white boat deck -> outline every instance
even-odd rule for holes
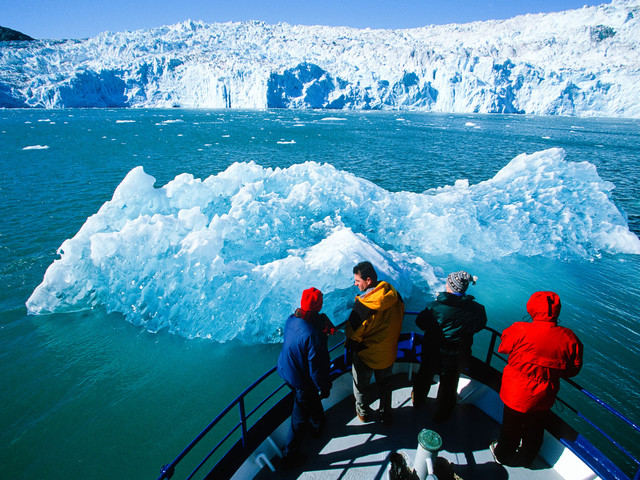
[[[308,460],[299,468],[287,470],[279,468],[279,453],[275,447],[282,444],[289,425],[288,419],[249,461],[256,465],[264,465],[257,475],[242,475],[242,468],[234,478],[279,479],[321,479],[360,480],[389,479],[390,461],[394,452],[403,453],[410,468],[415,458],[419,432],[424,428],[436,431],[442,437],[443,447],[439,453],[435,472],[439,480],[454,479],[470,480],[475,479],[593,479],[597,477],[547,433],[541,453],[531,469],[506,467],[495,462],[489,448],[490,443],[498,437],[502,404],[494,391],[479,383],[462,378],[459,387],[459,402],[449,420],[437,425],[431,420],[437,385],[432,386],[427,404],[419,408],[413,407],[410,397],[411,390],[406,372],[394,375],[393,422],[390,426],[378,422],[362,424],[355,415],[351,392],[351,375],[344,375],[334,385],[334,389],[342,389],[342,395],[332,394],[333,404],[325,404],[327,422],[323,433],[318,439],[307,435],[303,448]]]

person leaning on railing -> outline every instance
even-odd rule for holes
[[[560,378],[567,378],[577,375],[582,367],[583,345],[572,330],[558,325],[561,304],[559,296],[555,292],[541,291],[533,294],[527,303],[527,311],[532,318],[532,322],[517,322],[503,331],[498,352],[510,355],[503,372],[500,396],[504,404],[503,420],[498,441],[491,444],[490,448],[496,461],[505,465],[529,467],[537,455],[543,441],[545,418],[556,398],[560,385]]]
[[[392,420],[392,399],[391,376],[397,353],[398,340],[400,335],[404,313],[404,305],[401,295],[387,282],[378,280],[376,271],[370,262],[365,261],[358,264],[353,269],[354,283],[361,293],[357,296],[352,310],[345,326],[346,339],[345,346],[352,356],[353,391],[356,400],[355,409],[360,422],[369,422],[379,418],[388,425]],[[378,415],[369,407],[372,402],[370,394],[370,383],[374,375],[380,394],[380,406]]]
[[[303,291],[300,308],[296,309],[294,314],[289,316],[285,325],[283,347],[278,359],[277,371],[292,391],[294,400],[290,429],[283,450],[282,467],[286,469],[302,464],[306,459],[300,448],[306,432],[310,428],[313,435],[320,435],[324,422],[324,412],[321,399],[328,398],[332,385],[329,375],[330,361],[327,345],[327,335],[336,330],[326,315],[319,313],[323,303],[323,293],[319,290],[312,287]]]
[[[457,388],[460,375],[468,366],[472,351],[473,336],[487,325],[487,318],[484,306],[475,301],[474,297],[466,293],[470,283],[475,285],[477,278],[464,271],[451,272],[447,277],[446,291],[438,294],[435,300],[428,305],[416,318],[416,325],[425,331],[422,348],[422,359],[420,368],[414,380],[412,395],[413,405],[417,407],[424,404],[435,372],[439,373],[440,379],[433,421],[437,423],[445,421],[449,418],[456,404],[457,398]]]

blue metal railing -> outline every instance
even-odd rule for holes
[[[247,427],[249,417],[250,418],[282,390],[287,385],[283,383],[267,396],[255,407],[247,415],[245,408],[245,398],[268,378],[276,372],[277,368],[274,366],[236,397],[176,458],[173,462],[162,467],[160,476],[158,480],[170,479],[173,475],[176,467],[211,430],[236,407],[238,408],[240,419],[238,423],[225,435],[186,478],[186,480],[191,480],[202,467],[234,433],[241,429],[241,441],[244,448],[248,443],[249,430]],[[341,343],[328,350],[331,353],[343,345]]]
[[[191,473],[187,478],[187,480],[191,479],[200,469],[233,434],[240,428],[242,433],[241,437],[243,446],[247,444],[248,433],[247,424],[247,420],[257,411],[280,391],[285,387],[284,383],[266,397],[247,416],[245,408],[245,397],[274,373],[276,372],[277,367],[273,367],[240,394],[180,453],[172,463],[164,466],[161,470],[161,475],[159,479],[168,479],[172,477],[176,467],[188,453],[224,418],[237,406],[239,412],[240,420],[216,445],[210,452]]]
[[[200,441],[234,409],[238,409],[240,420],[230,430],[212,449],[185,479],[191,480],[196,474],[231,437],[235,433],[240,429],[241,435],[240,441],[242,448],[246,450],[252,432],[248,425],[248,420],[277,395],[286,385],[282,383],[247,414],[245,407],[245,400],[248,395],[276,372],[276,367],[273,367],[240,394],[179,454],[173,462],[162,467],[158,480],[168,480],[172,477],[178,464],[189,454]],[[419,362],[420,355],[418,349],[421,345],[422,334],[403,334],[403,341],[399,346],[399,361],[408,362]],[[594,428],[637,466],[634,480],[640,480],[640,461],[593,422],[569,404],[558,398],[561,403]],[[623,421],[636,432],[640,434],[640,427],[600,399],[572,380],[565,380],[568,384],[597,404]],[[501,337],[501,333],[489,327],[484,327],[486,331],[490,332],[491,336],[484,363],[490,367],[492,359],[496,357],[506,364],[507,359],[496,352],[497,339]],[[334,378],[349,370],[349,360],[346,352],[332,360],[332,371]],[[339,343],[330,349],[330,354],[341,347],[343,343]],[[417,315],[418,312],[405,312],[405,315]],[[252,452],[246,451],[245,458]]]

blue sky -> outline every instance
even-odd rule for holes
[[[190,19],[211,23],[232,21],[259,20],[269,23],[287,22],[291,24],[347,26],[359,28],[410,28],[434,24],[465,23],[478,20],[503,19],[522,14],[559,11],[609,3],[610,0],[356,0],[176,0],[0,0],[0,25],[20,31],[35,38],[57,39],[91,37],[105,31],[137,30],[178,23]]]

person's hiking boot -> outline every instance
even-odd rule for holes
[[[368,407],[364,408],[358,408],[356,405],[356,413],[359,420],[363,423],[369,423],[375,421],[375,413],[372,409]]]

